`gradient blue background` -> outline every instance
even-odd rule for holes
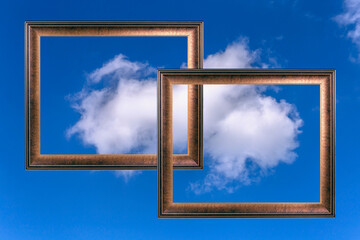
[[[46,1],[12,1],[6,0],[1,3],[0,14],[1,29],[0,48],[1,89],[0,100],[3,106],[0,121],[1,130],[0,205],[0,239],[204,239],[358,239],[360,223],[358,200],[360,196],[359,157],[359,130],[358,123],[360,102],[359,63],[349,62],[349,55],[357,55],[357,48],[345,37],[346,32],[331,19],[342,12],[342,1],[271,1],[183,1],[179,2],[161,1],[65,1],[52,2]],[[250,47],[268,49],[279,61],[283,68],[337,68],[337,164],[336,169],[337,219],[156,219],[156,171],[144,172],[127,183],[107,172],[71,171],[24,171],[24,20],[203,20],[205,24],[205,56],[218,51],[240,36],[247,36],[250,40]],[[283,36],[283,40],[275,41],[277,36]]]

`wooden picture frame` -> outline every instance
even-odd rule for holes
[[[98,169],[137,170],[156,169],[157,163],[157,154],[151,154],[62,154],[41,154],[40,147],[40,37],[45,36],[64,36],[68,37],[75,36],[123,36],[136,36],[141,37],[160,36],[187,37],[188,51],[188,60],[187,64],[189,68],[202,68],[203,62],[203,21],[197,21],[85,21],[25,21],[25,28],[25,170],[50,169]],[[202,152],[198,145],[194,145],[190,143],[199,141],[201,136],[202,90],[202,86],[189,86],[188,91],[188,153],[176,155],[174,159],[175,169],[202,169]]]
[[[335,70],[304,70],[234,69],[223,70],[225,69],[173,70],[160,69],[158,73],[158,164],[158,218],[165,218],[245,218],[310,217],[335,217],[335,91]],[[172,84],[192,84],[196,85],[213,84],[248,84],[255,85],[259,84],[270,85],[320,85],[320,202],[295,203],[297,202],[267,203],[256,202],[250,203],[187,203],[173,202],[172,121]]]

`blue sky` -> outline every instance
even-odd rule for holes
[[[199,238],[218,239],[356,239],[358,235],[360,209],[356,201],[359,197],[359,146],[357,121],[360,104],[359,40],[355,26],[357,22],[360,9],[359,1],[293,1],[201,1],[195,2],[141,1],[61,1],[52,3],[47,1],[17,2],[5,0],[0,10],[2,29],[0,63],[3,82],[0,97],[4,108],[0,122],[2,127],[0,182],[0,239],[7,239],[185,239]],[[24,20],[204,20],[204,55],[215,54],[240,39],[246,39],[246,49],[250,57],[244,67],[269,65],[269,67],[294,68],[335,68],[337,72],[337,166],[336,171],[337,215],[335,219],[156,219],[156,171],[145,171],[125,182],[123,177],[107,171],[24,171]],[[90,73],[122,52],[132,61],[147,62],[152,66],[178,67],[186,60],[182,39],[164,39],[162,43],[150,40],[157,48],[148,48],[146,43],[139,45],[125,39],[119,44],[114,40],[101,44],[101,53],[97,52],[98,40],[88,41],[84,46],[81,39],[75,46],[76,38],[70,43],[62,38],[43,44],[49,50],[42,57],[49,59],[47,76],[52,80],[43,84],[42,89],[56,90],[54,94],[41,96],[49,103],[42,102],[43,111],[50,111],[42,115],[43,138],[48,139],[42,150],[52,152],[61,151],[68,152],[95,151],[91,148],[85,148],[73,137],[68,141],[65,136],[66,129],[75,123],[79,117],[65,100],[65,96],[80,91],[84,86],[86,80],[85,73]],[[310,165],[311,173],[301,159],[312,164],[314,146],[308,142],[317,136],[316,126],[311,125],[316,116],[313,112],[313,101],[302,102],[301,95],[289,94],[285,92],[317,91],[313,89],[289,89],[285,87],[281,92],[265,91],[272,96],[296,104],[300,117],[304,120],[303,133],[298,135],[300,146],[294,150],[299,156],[293,164],[277,164],[273,173],[261,178],[260,183],[240,188],[250,199],[268,200],[266,186],[279,194],[268,201],[286,198],[290,201],[300,197],[306,201],[317,197],[314,184],[318,177],[317,165]],[[195,174],[194,179],[204,179],[199,172],[181,172],[184,176],[175,177],[175,197],[179,201],[194,201],[199,198],[227,199],[228,194],[223,191],[197,196],[185,190],[189,183],[181,180]],[[65,114],[52,126],[46,119],[50,120],[60,112]],[[58,61],[62,62],[61,72],[50,68]],[[76,48],[77,54],[69,58],[71,50]],[[289,180],[287,184],[279,184],[284,178]],[[50,103],[55,103],[58,109],[52,109]],[[160,55],[152,55],[161,48]],[[305,176],[307,181],[298,181]],[[334,18],[344,13],[343,17]]]

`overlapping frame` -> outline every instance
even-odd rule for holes
[[[29,170],[44,169],[102,169],[135,170],[156,169],[157,163],[157,154],[116,154],[112,155],[82,154],[41,154],[40,149],[40,38],[44,36],[113,36],[119,36],[156,37],[160,36],[187,37],[188,51],[188,68],[202,68],[203,60],[203,21],[197,21],[116,21],[25,21],[25,28],[25,169]],[[201,148],[202,134],[201,116],[202,110],[202,86],[189,86],[188,91],[188,154],[174,155],[174,164],[176,169],[202,169],[203,161]]]
[[[270,70],[266,69],[246,70],[233,69],[227,70],[185,70],[158,70],[158,178],[158,218],[244,218],[300,217],[304,218],[315,217],[335,217],[335,70]],[[187,203],[173,202],[173,183],[172,120],[172,84],[193,84],[197,85],[214,84],[285,85],[320,85],[320,202],[295,203],[297,202],[269,203]]]

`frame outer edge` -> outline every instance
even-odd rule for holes
[[[25,65],[24,68],[25,72],[24,81],[24,86],[25,96],[24,100],[25,108],[24,106],[25,123],[24,121],[25,127],[25,155],[25,170],[29,169],[29,131],[28,133],[29,127],[29,121],[28,110],[29,106],[28,97],[28,92],[29,88],[28,81],[28,62],[29,64],[28,57],[28,24],[26,20],[24,23],[24,61]]]
[[[86,26],[107,25],[116,25],[120,24],[122,25],[126,24],[135,25],[157,25],[161,26],[172,25],[179,25],[200,24],[204,21],[195,20],[183,21],[179,21],[175,20],[175,21],[170,20],[166,21],[134,21],[120,20],[116,21],[100,20],[91,21],[73,20],[68,21],[68,20],[53,21],[31,20],[26,20],[25,22],[31,25],[42,26],[46,27],[50,25],[51,26],[68,26],[79,25],[79,23]]]
[[[198,129],[199,137],[199,165],[201,170],[205,169],[204,168],[204,148],[203,127],[203,105],[204,101],[203,96],[204,98],[203,91],[203,87],[202,85],[198,87],[199,95],[199,108],[198,113],[199,125]],[[200,45],[199,52],[200,50],[199,55],[200,63],[199,61],[200,69],[203,69],[204,59],[204,22],[200,22],[200,32],[199,47]]]
[[[333,134],[332,139],[332,209],[331,214],[332,212],[332,217],[336,218],[336,71],[335,68],[332,72],[332,77],[331,81],[332,87],[332,97],[333,95],[332,103],[333,108],[332,117],[332,126],[333,124],[332,130]]]
[[[162,209],[161,191],[162,187],[160,187],[161,185],[161,180],[160,182],[161,177],[160,172],[162,168],[160,168],[161,160],[160,155],[161,149],[160,144],[161,146],[161,112],[160,114],[161,104],[160,99],[161,91],[160,86],[161,78],[159,68],[157,71],[157,135],[158,133],[157,140],[157,157],[158,161],[157,168],[157,212],[158,218],[160,218]]]

